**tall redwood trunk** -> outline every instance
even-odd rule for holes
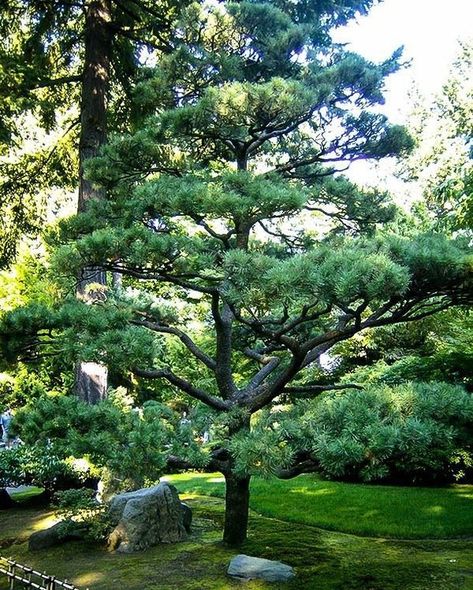
[[[238,477],[232,473],[225,473],[226,486],[225,507],[225,518],[223,540],[225,544],[234,547],[238,547],[246,540],[247,536],[250,491],[249,487],[250,483],[250,476],[242,477]]]
[[[84,161],[98,154],[99,148],[106,142],[107,104],[107,96],[110,77],[110,69],[112,45],[111,28],[111,0],[89,0],[86,7],[84,43],[84,67],[82,83],[81,112],[81,124],[79,154],[80,161],[78,211],[85,211],[88,201],[102,197],[101,193],[84,176]],[[99,363],[88,363],[79,363],[76,368],[76,392],[79,398],[90,403],[96,403],[106,397],[108,369]],[[100,293],[100,285],[106,285],[106,274],[102,269],[89,267],[82,270],[78,279],[78,296],[93,301]]]
[[[111,0],[90,0],[87,4],[85,19],[84,47],[84,68],[82,82],[80,146],[79,145],[80,169],[78,211],[83,212],[89,200],[101,197],[100,192],[84,177],[83,172],[84,161],[97,155],[99,149],[106,141],[107,111],[107,96],[110,78],[110,70],[112,43],[111,24]]]

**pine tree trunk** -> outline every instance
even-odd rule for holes
[[[232,547],[238,547],[246,540],[247,536],[249,505],[250,489],[249,491],[250,476],[244,477],[239,477],[230,472],[225,474],[226,486],[225,509],[225,519],[223,539],[224,543]]]
[[[85,30],[84,67],[82,83],[81,114],[81,125],[79,155],[80,162],[79,183],[78,212],[85,211],[88,201],[102,197],[101,193],[84,176],[84,161],[96,155],[106,140],[107,106],[107,95],[110,77],[112,42],[110,23],[111,19],[111,0],[92,0],[87,6],[85,18]],[[106,397],[108,378],[107,368],[100,363],[79,363],[76,367],[76,392],[79,398],[89,403],[97,403]],[[92,301],[100,296],[101,286],[106,285],[106,275],[102,269],[89,267],[82,270],[78,279],[77,293],[79,297]]]

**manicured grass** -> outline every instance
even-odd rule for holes
[[[8,522],[7,530],[0,526],[0,540],[1,554],[63,579],[67,578],[81,589],[101,590],[238,590],[325,590],[473,590],[473,541],[404,541],[354,536],[322,530],[314,527],[263,517],[253,513],[250,518],[250,537],[239,551],[227,549],[220,544],[223,515],[223,501],[217,498],[182,495],[194,510],[193,532],[188,541],[175,545],[163,545],[132,555],[110,553],[98,546],[77,542],[39,552],[29,552],[26,539],[31,530],[50,525],[50,513],[23,509],[0,512],[0,523]],[[295,567],[296,577],[293,581],[283,584],[252,581],[244,584],[227,578],[226,571],[230,559],[238,552],[282,561]],[[5,578],[0,578],[0,590],[7,590],[8,586]]]
[[[26,489],[22,489],[19,491],[13,491],[9,494],[14,500],[21,503],[26,502],[30,499],[40,494],[43,490],[43,488],[32,486]]]
[[[410,539],[460,537],[473,536],[473,485],[454,485],[441,488],[425,488],[365,485],[323,481],[312,475],[303,475],[288,481],[252,478],[250,505],[252,509],[262,515],[302,524],[361,535]],[[220,474],[185,473],[165,477],[183,492],[211,496],[224,497],[224,480]]]

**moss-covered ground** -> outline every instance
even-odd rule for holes
[[[219,498],[189,494],[181,494],[194,510],[193,532],[189,540],[181,544],[156,547],[140,554],[126,555],[108,553],[104,548],[76,541],[57,548],[34,553],[28,551],[27,538],[31,532],[52,525],[52,512],[27,509],[0,512],[0,553],[63,579],[67,578],[81,588],[101,590],[230,590],[243,587],[247,590],[419,590],[473,590],[473,540],[399,540],[363,537],[319,529],[313,526],[262,516],[252,511],[250,521],[250,536],[240,552],[272,559],[279,559],[295,567],[296,579],[286,584],[270,584],[259,581],[244,583],[226,578],[226,569],[231,558],[236,552],[220,545],[224,503]],[[0,590],[7,590],[6,580],[0,578]],[[281,501],[282,510],[287,500]]]

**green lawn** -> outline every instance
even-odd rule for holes
[[[315,527],[261,516],[253,512],[250,517],[249,538],[239,552],[221,546],[223,514],[223,501],[219,498],[191,496],[182,496],[194,510],[193,532],[188,541],[174,545],[161,545],[133,555],[109,553],[104,548],[81,542],[74,542],[44,551],[28,552],[27,538],[31,532],[50,526],[54,522],[52,513],[44,510],[20,509],[0,511],[0,553],[64,580],[66,578],[83,590],[214,590],[330,590],[473,590],[473,540],[417,540],[405,541],[357,536],[323,530]],[[296,577],[292,582],[282,584],[253,581],[243,584],[225,576],[229,561],[238,552],[282,561],[295,567]],[[0,590],[8,590],[7,579],[0,577]]]
[[[303,476],[287,482],[254,479],[252,490],[252,508],[248,539],[240,550],[231,550],[220,544],[224,512],[222,496],[224,487],[221,475],[188,473],[168,477],[180,490],[181,498],[190,504],[194,512],[193,531],[188,541],[175,545],[163,545],[132,555],[109,553],[103,547],[83,542],[74,542],[44,551],[29,552],[27,541],[32,532],[51,526],[55,521],[52,511],[20,507],[0,512],[0,553],[62,579],[66,578],[82,589],[103,590],[241,590],[243,583],[227,578],[226,571],[230,559],[239,552],[285,562],[295,567],[296,579],[283,585],[252,581],[244,584],[245,590],[473,590],[473,486],[455,486],[437,489],[403,488],[344,484],[320,481],[312,476]],[[434,539],[443,535],[470,537],[459,539]],[[0,577],[0,590],[8,590],[7,580]],[[330,530],[335,528],[360,533],[365,536]],[[415,536],[425,539],[406,539]]]
[[[312,475],[303,475],[288,481],[252,478],[250,507],[259,514],[301,524],[312,525],[326,529],[369,536],[413,539],[473,536],[473,485],[454,485],[441,488],[430,488],[381,486],[323,481]],[[224,497],[224,480],[220,474],[185,473],[165,477],[182,492],[201,495]]]
[[[20,491],[14,491],[10,494],[12,498],[16,501],[21,503],[26,502],[32,498],[40,494],[43,490],[43,488],[32,486]]]

